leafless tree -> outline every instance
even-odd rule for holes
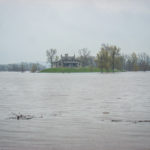
[[[55,57],[55,56],[57,52],[57,50],[55,49],[50,49],[46,51],[47,58],[47,62],[51,64],[51,68],[53,68],[53,64]]]
[[[138,55],[139,59],[138,58],[140,70],[145,71],[147,71],[149,68],[150,62],[150,58],[146,53],[142,53]]]
[[[79,59],[81,63],[81,66],[84,67],[89,65],[90,61],[90,51],[86,48],[82,48],[84,49],[81,49],[78,51],[79,55]]]

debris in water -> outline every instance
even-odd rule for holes
[[[110,121],[115,122],[125,122],[138,123],[150,123],[150,120],[118,120],[114,119]]]
[[[13,116],[9,117],[9,119],[23,120],[29,120],[37,117],[34,116],[32,115],[25,115],[18,113],[20,114],[12,113]],[[43,118],[42,114],[39,118]]]
[[[103,114],[109,114],[109,112],[103,112]]]
[[[113,122],[122,122],[124,120],[110,120]]]
[[[150,120],[136,120],[138,121],[134,121],[134,123],[148,123],[149,122],[150,124]]]

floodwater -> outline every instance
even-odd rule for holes
[[[59,74],[33,73],[15,73],[1,72],[0,75],[0,150],[150,150],[150,76],[150,72],[135,72],[113,73],[65,73]],[[13,113],[27,115],[32,115],[35,117],[30,120],[12,119]]]

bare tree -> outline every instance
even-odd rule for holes
[[[55,56],[57,52],[57,50],[55,49],[50,49],[46,51],[47,59],[47,61],[51,64],[51,68],[53,68],[53,64],[55,57]]]
[[[147,71],[149,67],[150,63],[150,57],[145,53],[141,53],[141,55],[140,53],[138,57],[139,57],[138,61],[139,59],[139,64],[140,70],[145,71]]]
[[[86,48],[82,48],[84,49],[81,49],[78,51],[79,55],[79,59],[81,63],[81,66],[84,67],[89,65],[90,63],[90,58],[89,60],[90,56],[90,51]]]

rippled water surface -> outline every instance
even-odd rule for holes
[[[0,150],[150,150],[150,76],[150,72],[139,72],[111,73],[105,74],[97,73],[49,74],[43,74],[37,73],[33,74],[29,73],[6,73],[1,72],[0,75]],[[20,113],[24,115],[33,115],[35,118],[28,120],[21,120],[11,119],[14,113]]]

